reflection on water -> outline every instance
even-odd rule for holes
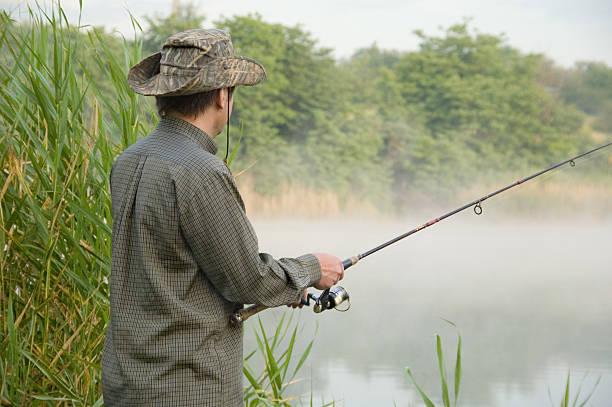
[[[610,222],[601,223],[577,221],[565,223],[503,222],[494,219],[461,215],[421,232],[364,260],[347,272],[342,284],[351,295],[351,309],[346,314],[332,311],[317,315],[307,308],[297,311],[301,322],[304,343],[313,338],[317,323],[318,331],[311,355],[299,376],[311,379],[293,386],[293,394],[313,394],[314,405],[335,400],[345,406],[418,406],[423,405],[404,372],[409,366],[428,395],[439,401],[440,389],[435,348],[435,333],[441,333],[449,372],[453,370],[458,332],[441,319],[445,318],[456,323],[463,338],[463,382],[460,406],[549,406],[548,391],[549,387],[556,405],[561,399],[567,373],[571,372],[574,392],[585,373],[584,394],[601,375],[601,382],[592,399],[592,406],[612,406],[612,226]],[[368,249],[421,223],[405,221],[336,223],[326,222],[256,222],[255,226],[260,240],[260,249],[278,257],[299,255],[308,252],[329,252],[345,258]],[[255,317],[245,329],[245,352],[256,348],[251,331]],[[284,308],[264,313],[263,321],[270,326],[274,326]]]

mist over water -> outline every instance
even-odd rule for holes
[[[556,405],[561,400],[568,371],[571,375],[572,398],[584,374],[583,394],[587,394],[600,375],[601,381],[589,403],[594,406],[612,405],[612,232],[612,220],[598,221],[567,218],[549,221],[510,220],[488,215],[479,217],[465,212],[416,234],[369,257],[347,271],[341,284],[351,295],[351,309],[345,313],[333,311],[315,315],[309,307],[297,311],[281,308],[261,314],[265,325],[272,329],[284,311],[298,313],[302,330],[301,350],[315,336],[315,343],[307,363],[298,376],[308,380],[291,386],[291,395],[308,394],[302,405],[308,405],[311,390],[315,406],[335,400],[339,406],[421,406],[421,402],[404,370],[410,367],[420,385],[436,403],[440,401],[440,386],[435,349],[435,333],[441,333],[448,374],[453,372],[458,332],[441,318],[455,322],[463,338],[463,374],[459,406],[549,406],[548,388]],[[296,256],[308,252],[329,252],[343,259],[369,249],[423,223],[424,219],[379,220],[362,218],[356,221],[254,221],[262,250],[278,257]],[[252,333],[256,317],[245,328],[245,353],[257,347]]]

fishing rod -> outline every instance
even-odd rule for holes
[[[351,257],[343,261],[344,271],[356,264],[362,259],[381,250],[386,247],[433,225],[466,209],[472,207],[476,215],[481,215],[483,211],[481,203],[488,199],[523,183],[567,164],[574,168],[576,160],[583,157],[610,146],[612,142],[610,142],[575,156],[517,181],[494,192],[488,194],[447,213],[390,240],[363,253]],[[334,309],[344,301],[349,300],[349,296],[345,289],[339,286],[335,286],[322,292],[320,296],[309,293],[306,299],[301,299],[301,304],[309,306],[311,299],[315,301],[314,312],[319,313],[325,310]],[[253,305],[247,308],[239,310],[230,316],[231,323],[238,323],[243,322],[251,316],[268,308],[270,308],[262,305]]]

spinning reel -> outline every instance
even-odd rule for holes
[[[315,303],[312,310],[316,313],[320,313],[326,310],[333,309],[343,312],[348,311],[350,305],[349,294],[342,286],[335,286],[323,291],[320,296],[310,293],[308,293],[307,298],[301,300],[301,304],[309,306],[311,298]],[[346,300],[348,305],[346,308],[336,308]]]

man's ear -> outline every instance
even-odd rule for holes
[[[224,89],[217,89],[216,91],[215,104],[216,108],[220,110],[224,108],[227,104],[227,93],[224,92]]]

